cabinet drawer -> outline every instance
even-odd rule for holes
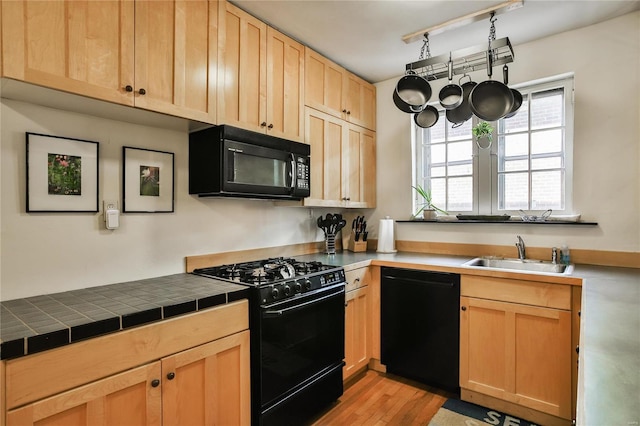
[[[537,306],[567,310],[571,310],[571,286],[567,285],[519,280],[477,276],[461,276],[461,296],[466,296]]]
[[[364,267],[345,272],[347,282],[345,290],[348,292],[363,286],[367,286],[369,279],[369,267]]]

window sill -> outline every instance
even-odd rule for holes
[[[396,220],[397,223],[420,223],[443,224],[487,224],[510,225],[558,225],[581,226],[597,226],[598,222],[578,221],[561,221],[557,220],[543,221],[532,221],[508,220],[501,221],[493,220],[435,220],[414,219],[410,220]]]

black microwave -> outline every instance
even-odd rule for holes
[[[189,134],[189,193],[201,196],[220,196],[253,198],[298,200],[310,196],[310,145],[225,125],[221,125],[195,131]]]

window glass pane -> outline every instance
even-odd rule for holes
[[[562,167],[562,157],[544,157],[542,158],[537,158],[532,160],[531,165],[532,170],[549,169],[558,169]]]
[[[563,132],[562,129],[554,129],[545,131],[533,132],[531,135],[531,150],[532,154],[557,153],[562,152],[562,136]]]
[[[533,93],[531,101],[531,128],[534,129],[563,126],[564,109],[563,88],[558,88],[541,92]]]
[[[508,133],[519,132],[528,130],[528,95],[524,94],[523,97],[523,101],[522,105],[514,116],[510,118],[503,120],[503,132]]]
[[[537,210],[560,209],[564,208],[562,195],[563,179],[563,175],[561,171],[549,171],[545,172],[532,172],[532,202],[531,209]]]
[[[444,177],[446,174],[446,170],[444,166],[439,166],[441,167],[433,167],[431,170],[431,176],[434,177]]]
[[[528,147],[528,135],[525,133],[522,134],[508,135],[504,137],[504,156],[507,157],[517,156],[528,155],[529,152]]]
[[[457,178],[452,178],[448,180],[449,185],[447,209],[454,211],[468,211],[472,210],[473,186],[473,180],[471,176],[467,177]]]
[[[448,127],[448,132],[449,140],[453,140],[470,139],[471,137],[472,120],[468,120],[458,127],[453,127],[453,124],[447,121]]]
[[[472,165],[473,164],[470,163],[466,164],[452,166],[449,166],[448,171],[449,176],[453,176],[468,175],[472,174]]]
[[[431,142],[441,142],[445,141],[445,129],[446,121],[441,113],[439,118],[435,125],[427,129],[423,129],[422,131],[430,133]]]
[[[503,165],[501,162],[501,165],[505,168],[500,170],[501,172],[508,171],[523,171],[528,170],[529,164],[528,159],[523,159],[525,160],[517,160],[505,161]]]
[[[431,163],[434,164],[441,163],[445,163],[445,147],[447,147],[443,144],[438,144],[436,145],[432,145],[430,146],[431,158]]]
[[[472,148],[471,141],[465,141],[452,143],[447,144],[448,148],[448,161],[451,162],[456,161],[471,160]]]
[[[528,196],[529,192],[528,183],[528,173],[515,173],[503,175],[499,182],[502,184],[501,193],[503,194],[502,201],[503,209],[510,210],[528,209]]]
[[[446,197],[446,183],[444,178],[440,178],[436,179],[432,179],[431,182],[432,204],[444,209]]]

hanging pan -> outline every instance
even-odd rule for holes
[[[454,127],[458,127],[471,118],[472,112],[469,103],[469,96],[472,90],[478,83],[472,81],[471,77],[465,73],[460,79],[459,84],[466,76],[470,80],[460,85],[463,91],[461,104],[457,107],[446,111],[446,117],[449,122],[453,123]]]
[[[458,107],[462,103],[463,95],[463,90],[459,84],[452,83],[453,73],[453,63],[450,56],[448,67],[448,75],[449,83],[440,90],[439,94],[439,98],[440,104],[444,109],[449,110]]]
[[[416,125],[422,128],[429,128],[436,124],[439,117],[439,113],[437,109],[432,105],[426,105],[423,110],[419,113],[414,115],[414,121]]]
[[[514,98],[514,102],[510,111],[510,112],[505,115],[504,118],[509,118],[514,116],[522,105],[523,99],[522,94],[518,90],[514,89],[510,89],[512,93]],[[503,67],[503,79],[505,85],[508,85],[508,68],[506,64]]]
[[[487,57],[487,71],[489,79],[477,84],[470,93],[470,107],[474,115],[485,121],[495,121],[500,119],[510,112],[514,103],[514,97],[512,91],[503,83],[496,80],[492,80],[493,57],[490,45],[486,55]]]
[[[393,90],[393,101],[397,108],[401,110],[402,112],[414,114],[422,111],[424,107],[424,105],[417,107],[412,106],[402,101],[398,95],[397,91]]]
[[[414,111],[412,112],[420,111],[423,106],[427,103],[431,96],[432,92],[430,85],[425,78],[417,74],[412,70],[408,70],[404,76],[400,78],[396,85],[395,91],[399,100],[408,107]]]

